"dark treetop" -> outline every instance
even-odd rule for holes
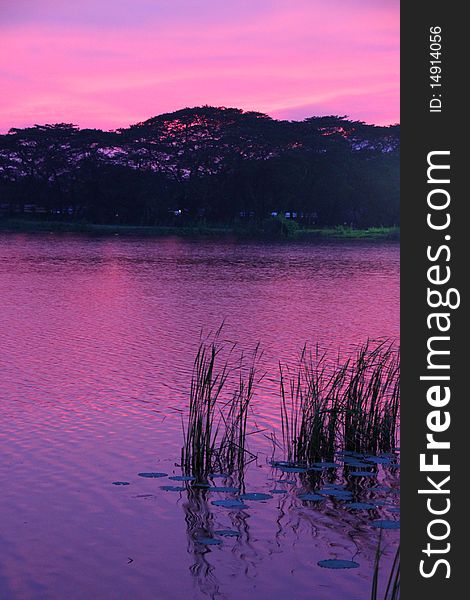
[[[259,226],[288,219],[303,227],[318,227],[344,224],[360,227],[397,225],[399,218],[399,126],[378,127],[336,116],[308,118],[300,122],[275,120],[264,114],[237,109],[203,106],[161,115],[117,131],[81,129],[71,124],[38,125],[22,129],[14,128],[0,137],[0,211],[3,216],[27,215],[36,218],[144,225],[171,225],[201,222],[228,224],[244,222]]]

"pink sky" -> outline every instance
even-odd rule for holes
[[[277,118],[300,119],[313,115],[339,114],[377,124],[389,124],[399,122],[399,0],[76,0],[0,0],[0,130],[37,123],[72,122],[82,127],[114,128],[131,124],[161,113],[196,105],[232,106],[265,112]]]

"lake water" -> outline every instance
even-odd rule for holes
[[[293,483],[278,484],[270,462],[273,449],[265,434],[280,431],[278,362],[291,363],[306,342],[336,354],[346,354],[368,338],[399,338],[399,246],[395,243],[332,242],[307,245],[149,239],[96,238],[50,235],[4,235],[0,237],[1,354],[0,503],[0,599],[137,599],[178,600],[186,598],[360,600],[370,597],[370,583],[379,530],[370,526],[373,519],[398,518],[398,469],[380,468],[372,486],[366,482],[357,494],[384,504],[371,511],[348,511],[333,497],[317,506],[298,500],[300,482],[296,474],[283,478]],[[192,365],[201,335],[217,329],[224,321],[223,340],[235,341],[247,352],[259,342],[263,351],[262,368],[267,373],[253,400],[257,428],[266,430],[250,437],[250,449],[259,457],[246,469],[246,491],[265,492],[277,486],[288,491],[265,502],[251,502],[246,510],[230,510],[210,503],[229,495],[217,492],[205,493],[197,503],[184,492],[166,492],[159,488],[170,480],[138,477],[139,472],[158,471],[177,475],[182,441],[181,417],[187,406]],[[234,537],[220,537],[221,545],[195,544],[193,531],[234,530]],[[317,561],[332,558],[355,560],[360,568],[335,571],[318,567]],[[384,565],[392,561],[400,532],[383,530]],[[125,486],[112,485],[116,480],[130,483]]]

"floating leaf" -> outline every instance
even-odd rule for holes
[[[305,467],[298,467],[282,466],[284,467],[279,467],[282,472],[291,473],[304,473],[308,471],[309,470]]]
[[[125,486],[130,485],[129,482],[123,481],[116,481],[111,483],[114,485],[119,486]]]
[[[194,481],[196,478],[193,476],[185,475],[182,475],[178,476],[170,476],[169,479],[175,481]]]
[[[272,497],[270,494],[262,493],[245,493],[239,497],[243,500],[258,501],[262,501],[272,499]]]
[[[211,502],[213,505],[228,508],[234,508],[243,509],[248,508],[241,500],[235,499],[225,499],[221,500],[216,500]]]
[[[311,493],[303,493],[305,494],[300,494],[299,493],[298,498],[302,500],[314,502],[323,501],[326,499],[322,496],[317,494]]]
[[[218,545],[222,544],[221,540],[220,540],[213,538],[205,537],[201,537],[203,538],[197,538],[195,541],[200,544],[207,545]]]
[[[399,529],[400,527],[400,522],[398,521],[387,520],[383,519],[385,520],[377,520],[372,522],[372,526],[377,528],[386,529]]]
[[[324,462],[314,463],[314,466],[319,468],[322,469],[337,468],[341,466],[340,464],[332,462],[328,462],[326,461]]]
[[[229,476],[228,474],[222,473],[213,473],[209,475],[209,478],[213,479],[218,478],[228,478]]]
[[[138,476],[146,478],[156,478],[167,477],[168,475],[167,473],[157,472],[140,472],[142,473],[138,473]]]
[[[275,480],[276,483],[284,484],[289,485],[295,485],[296,483],[296,481],[294,480],[288,480],[278,479],[280,480]]]
[[[197,482],[193,484],[193,487],[197,488],[201,488],[206,489],[210,488],[210,484],[206,482]]]
[[[161,489],[165,491],[176,492],[184,492],[186,488],[182,486],[164,485],[166,486],[160,486],[160,490]]]
[[[338,569],[346,569],[357,568],[361,565],[354,561],[335,559],[328,559],[326,560],[322,560],[316,563],[323,568]]]
[[[234,493],[238,493],[240,490],[240,488],[228,486],[214,486],[210,488],[211,493],[212,492],[217,492]]]
[[[270,493],[273,494],[283,494],[288,493],[288,490],[278,489],[277,489],[270,490]]]
[[[360,502],[353,502],[345,504],[345,508],[356,510],[371,510],[376,508],[375,504]]]
[[[358,477],[373,477],[377,475],[375,472],[367,471],[354,471],[349,473],[349,476]]]
[[[275,467],[296,467],[303,466],[305,465],[289,461],[273,461],[272,460],[271,465]]]
[[[239,537],[240,533],[238,531],[232,530],[217,530],[216,529],[215,534],[219,535],[223,537]]]
[[[366,456],[365,459],[367,462],[375,464],[383,464],[390,463],[391,459],[390,457],[384,456]]]
[[[397,514],[400,513],[400,507],[391,507],[387,509],[389,512]]]

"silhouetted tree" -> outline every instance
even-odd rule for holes
[[[397,224],[399,219],[399,126],[381,127],[373,126],[341,116],[311,117],[299,122],[275,120],[265,114],[237,109],[202,106],[160,115],[138,124],[111,132],[79,128],[71,124],[38,125],[22,129],[14,128],[0,137],[0,197],[3,214],[35,213],[46,218],[85,219],[91,222],[152,224],[194,221],[232,222],[239,220],[261,224],[273,213],[294,215],[299,224],[324,226],[348,223],[360,227]]]

